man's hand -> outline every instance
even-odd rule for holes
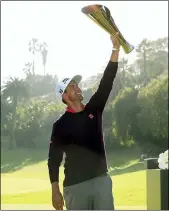
[[[63,210],[64,202],[62,194],[60,193],[59,186],[58,182],[54,182],[53,184],[52,182],[52,203],[53,207],[57,210]]]
[[[120,47],[120,43],[118,39],[119,34],[117,31],[116,35],[111,35],[111,37],[110,37],[114,48],[119,49]]]
[[[57,210],[63,210],[64,202],[62,194],[61,195],[60,191],[52,191],[52,203],[53,207]]]
[[[110,35],[112,36],[110,37],[113,45],[113,49],[114,48],[118,50],[113,50],[112,53],[110,60],[110,61],[114,62],[118,62],[119,54],[120,47],[120,43],[118,39],[119,33],[116,33],[115,37],[114,35]]]

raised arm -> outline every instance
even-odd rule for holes
[[[113,83],[117,72],[118,66],[118,61],[119,55],[120,45],[116,37],[111,36],[111,38],[113,45],[114,48],[113,48],[109,63],[108,64],[105,70],[102,78],[99,85],[98,89],[88,102],[86,106],[93,108],[97,108],[102,112],[108,99],[110,93],[112,89]]]
[[[59,185],[59,168],[63,158],[63,152],[60,142],[61,144],[61,138],[58,133],[56,123],[53,126],[53,127],[50,144],[49,148],[48,163],[49,176],[52,187],[52,202],[53,206],[56,210],[60,210],[58,209],[63,208],[63,197],[60,192]]]

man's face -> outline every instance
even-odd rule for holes
[[[63,95],[63,99],[65,102],[69,102],[69,101],[73,102],[78,101],[82,101],[83,99],[82,91],[81,90],[76,82],[72,80],[67,87],[65,93]]]

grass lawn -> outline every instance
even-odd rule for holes
[[[1,175],[1,204],[20,204],[41,205],[43,204],[51,206],[51,188],[48,177],[47,160],[46,162],[47,153],[44,151],[28,150],[30,151],[22,150],[16,151],[10,151],[2,153]],[[108,154],[109,172],[112,178],[113,182],[113,190],[115,201],[116,206],[139,206],[146,207],[146,177],[143,163],[139,163],[139,154],[133,150],[127,151],[122,150],[114,152]],[[63,167],[60,167],[60,182],[62,182],[64,178]],[[60,185],[61,190],[62,192],[62,185]]]

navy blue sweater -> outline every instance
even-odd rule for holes
[[[63,184],[65,186],[76,184],[85,181],[103,174],[107,172],[107,163],[104,144],[103,138],[102,123],[102,116],[105,105],[107,101],[112,88],[113,83],[117,72],[118,67],[118,63],[109,61],[99,85],[97,90],[86,105],[83,111],[75,113],[69,109],[54,123],[51,138],[49,150],[48,165],[50,179],[51,183],[55,182],[59,182],[59,168],[63,158],[63,152],[66,155],[65,160],[64,168],[65,178]]]

